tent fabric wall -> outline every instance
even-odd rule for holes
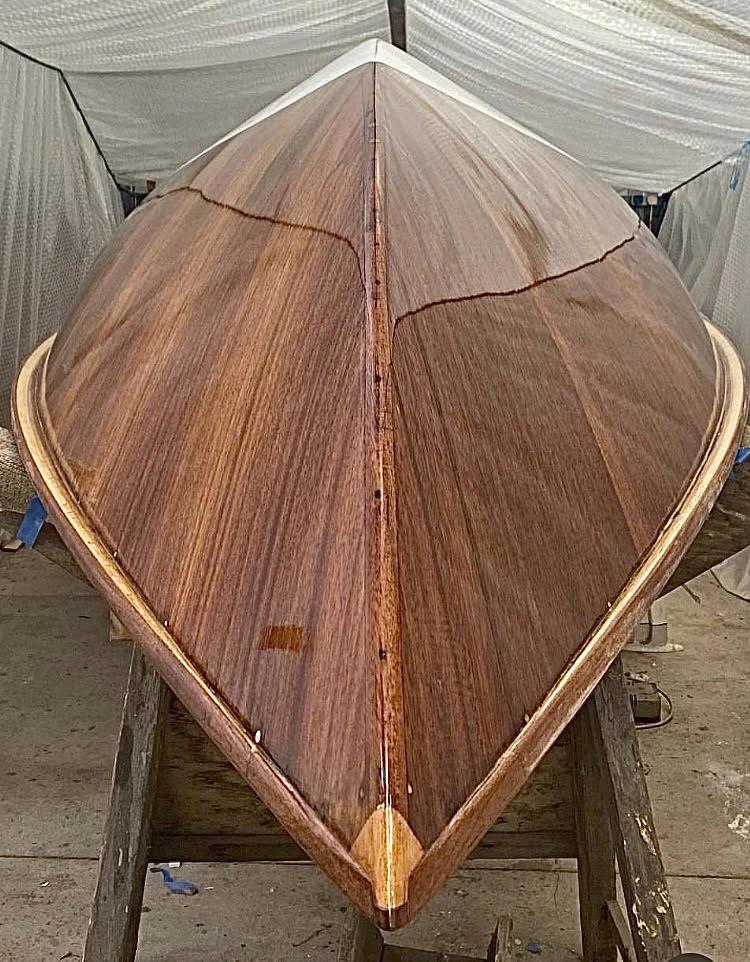
[[[261,3],[244,0],[129,0],[6,0],[0,9],[0,38],[38,58],[63,70],[112,168],[123,183],[141,185],[145,180],[163,178],[217,139],[356,44],[368,38],[390,39],[387,0],[267,0]]]
[[[659,238],[679,272],[697,307],[705,314],[712,316],[734,222],[739,195],[736,191],[730,192],[729,187],[737,159],[736,155],[727,159],[672,194],[660,229]]]
[[[734,341],[750,372],[750,171],[750,144],[745,144],[739,151],[719,165],[678,190],[671,196],[659,237],[681,275],[697,306]],[[725,589],[750,600],[750,549],[746,549],[714,569],[716,576]]]
[[[728,153],[746,138],[750,129],[750,6],[747,0],[671,0],[666,4],[647,0],[483,0],[459,3],[448,0],[406,0],[408,51],[586,164],[616,187],[653,191],[668,190]]]
[[[74,73],[66,75],[96,134],[97,139],[122,183],[141,186],[146,180],[160,180],[270,102],[322,67],[350,47],[348,43],[341,47],[245,62],[140,73]]]
[[[716,167],[675,192],[670,199],[659,237],[699,309],[710,318],[734,341],[750,371],[750,187],[748,175],[749,144]]]
[[[316,51],[324,52],[327,62],[362,39],[388,35],[387,0],[191,0],[4,0],[0,14],[0,36],[13,44],[13,37],[35,56],[68,72],[125,72],[162,70],[276,59]]]
[[[68,310],[89,267],[123,216],[118,192],[59,74],[0,47],[0,424],[9,424],[8,393],[19,362],[41,341],[57,329]]]

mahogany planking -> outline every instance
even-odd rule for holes
[[[399,548],[402,628],[405,672],[409,679],[424,678],[432,696],[407,684],[405,712],[410,775],[415,786],[410,801],[410,820],[420,838],[431,843],[544,697],[578,645],[606,610],[609,585],[623,585],[638,560],[621,506],[602,466],[601,456],[555,344],[540,314],[499,297],[433,307],[398,327],[395,345],[397,475],[399,479]],[[496,358],[506,352],[512,361],[498,378]],[[535,513],[534,523],[519,527],[517,518]],[[565,434],[550,429],[560,422],[569,425]],[[497,447],[497,426],[503,425],[502,447]]]
[[[483,293],[511,292],[599,260],[606,252],[628,242],[639,230],[639,218],[608,186],[587,174],[577,162],[482,113],[388,67],[378,67],[376,82],[376,121],[383,180],[387,185],[382,204],[387,243],[389,304],[394,324],[405,314],[438,301]],[[600,211],[600,216],[581,216],[581,194],[572,186],[585,180],[587,211]]]
[[[360,361],[364,307],[357,258],[349,243],[317,230],[274,224],[207,202],[194,192],[179,192],[149,204],[133,218],[133,229],[114,268],[116,286],[124,262],[137,271],[138,283],[119,293],[105,274],[80,304],[75,320],[55,346],[52,361],[57,370],[80,369],[85,356],[87,390],[94,401],[86,418],[77,380],[49,381],[50,434],[64,451],[72,488],[84,494],[92,517],[132,579],[146,588],[151,606],[247,726],[344,841],[351,844],[378,798],[379,756],[375,728],[362,723],[372,682],[367,676],[363,634],[364,526],[350,523],[363,508],[360,493],[363,465]],[[243,165],[241,185],[221,202],[277,214],[290,223],[306,220],[307,192],[299,202],[284,185],[282,147],[292,164],[307,150],[314,169],[342,168],[335,193],[314,193],[319,208],[328,203],[331,226],[353,238],[363,238],[362,170],[367,113],[362,111],[363,78],[346,77],[321,91],[322,109],[336,111],[348,135],[318,145],[310,141],[310,110],[299,110],[299,143],[287,111],[274,118],[274,149],[252,155],[257,165]],[[298,625],[302,638],[296,651],[269,641],[269,629]],[[341,760],[339,776],[332,781],[325,762],[333,739]],[[145,475],[127,475],[140,458],[155,466]],[[222,180],[212,167],[202,174],[207,190]],[[123,392],[139,399],[128,413],[122,411]],[[86,478],[86,464],[97,464],[96,479]],[[117,350],[118,365],[107,364],[107,350]],[[212,422],[225,425],[221,434],[205,430]],[[159,519],[158,542],[153,539],[155,517]]]
[[[514,793],[601,676],[705,515],[729,466],[743,408],[741,369],[726,342],[708,334],[665,258],[625,205],[569,158],[391,66],[367,62],[218,145],[185,167],[130,219],[98,262],[54,347],[37,350],[19,376],[15,424],[29,469],[75,555],[184,703],[292,834],[365,912],[387,927],[403,924],[454,869]]]
[[[405,686],[408,766],[414,787],[409,818],[422,843],[432,842],[538,705],[614,597],[611,586],[623,585],[662,527],[664,505],[674,508],[706,445],[698,424],[712,424],[714,398],[712,355],[686,364],[672,342],[654,344],[650,329],[648,281],[619,308],[613,304],[623,274],[650,262],[650,246],[640,240],[586,270],[511,297],[493,296],[430,307],[398,324],[394,341],[401,612],[406,676],[425,679],[432,697],[411,685]],[[498,378],[497,357],[513,358]],[[585,340],[589,351],[576,353],[569,346]],[[518,526],[518,519],[533,512],[533,524]],[[614,389],[629,379],[635,383],[629,392]],[[636,422],[649,428],[636,436],[630,428]],[[497,446],[497,426],[503,427],[503,447]],[[604,351],[602,332],[610,331]]]

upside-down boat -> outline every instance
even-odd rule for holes
[[[390,45],[371,41],[345,55],[182,168],[127,220],[97,261],[62,332],[35,351],[18,374],[14,427],[30,474],[70,550],[180,699],[287,829],[356,904],[385,928],[402,925],[459,866],[593,689],[698,530],[727,475],[744,419],[744,374],[731,344],[703,322],[658,244],[617,195],[569,158]]]

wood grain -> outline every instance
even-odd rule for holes
[[[144,886],[148,864],[152,820],[162,745],[162,736],[169,694],[157,673],[145,661],[141,652],[135,648],[132,656],[111,788],[111,796],[103,834],[103,842],[96,888],[83,956],[85,962],[108,962],[113,959],[135,958],[138,939]]]
[[[579,729],[588,727],[589,748],[598,765],[605,802],[612,828],[611,837],[616,851],[623,894],[635,946],[635,959],[639,962],[672,962],[681,949],[660,851],[629,702],[624,689],[622,665],[619,661],[596,688],[582,716]],[[609,900],[617,904],[614,887]],[[632,776],[634,766],[639,777]]]
[[[212,741],[208,739],[178,700],[172,699],[170,703],[159,772],[153,831],[161,841],[161,851],[169,851],[170,839],[180,835],[187,825],[196,835],[236,840],[231,844],[238,847],[246,839],[272,836],[291,844],[288,834],[234,768],[230,767]],[[530,779],[490,829],[473,856],[479,858],[501,857],[496,853],[506,851],[504,838],[520,836],[516,849],[523,845],[522,837],[539,837],[572,831],[573,823],[568,746],[564,736],[550,748]]]
[[[422,842],[431,842],[539,704],[652,543],[702,457],[701,426],[713,423],[712,355],[701,357],[698,336],[692,346],[697,363],[686,366],[674,338],[659,332],[648,303],[653,300],[673,331],[691,306],[677,283],[672,305],[664,305],[652,272],[653,246],[640,238],[587,270],[508,298],[499,295],[431,307],[398,325],[394,341],[397,472],[399,479],[399,554],[404,663],[407,676],[428,678],[436,697],[427,701],[421,689],[405,686],[410,771],[418,788],[410,798],[410,818]],[[644,279],[636,294],[620,305],[617,296],[627,276],[640,271]],[[498,379],[497,357],[513,358]],[[534,513],[534,525],[519,526],[518,518]],[[440,690],[453,693],[450,703],[438,698]],[[494,431],[503,425],[502,448]],[[646,430],[634,434],[635,421]]]
[[[616,854],[612,833],[614,825],[611,821],[607,794],[610,784],[605,773],[601,772],[601,736],[598,729],[597,706],[592,695],[570,725],[577,863],[577,873],[579,893],[579,908],[583,957],[591,962],[612,962],[617,959],[617,949],[613,931],[604,908],[609,901],[617,898]],[[618,670],[618,683],[622,684],[622,673],[616,661],[607,674]],[[626,719],[626,726],[633,738],[631,717]],[[636,768],[637,774],[644,778],[642,770]]]
[[[357,258],[350,244],[320,231],[257,220],[236,211],[269,211],[282,222],[318,224],[361,244],[364,216],[360,199],[365,122],[363,79],[347,77],[321,92],[319,108],[281,113],[258,151],[247,133],[241,155],[254,158],[239,181],[230,179],[237,143],[199,174],[194,186],[238,210],[219,207],[193,192],[171,193],[139,212],[120,259],[81,303],[75,322],[54,349],[54,369],[86,369],[86,389],[98,409],[84,439],[77,427],[82,409],[73,380],[50,377],[47,405],[73,490],[84,494],[92,519],[134,582],[146,591],[150,606],[252,734],[346,844],[351,844],[378,799],[378,752],[375,729],[359,723],[373,694],[364,641],[365,546],[361,486],[364,469],[361,359],[365,309]],[[331,177],[341,168],[335,193],[309,181],[289,189],[290,166],[306,161]],[[137,479],[140,503],[149,509],[138,523],[120,482],[142,458],[156,468]],[[133,400],[128,416],[121,416],[122,391],[112,389],[111,350],[134,375],[123,388]],[[324,114],[335,110],[350,132],[346,138],[312,137]],[[118,287],[122,260],[131,261],[136,250],[139,283],[125,292]],[[299,641],[293,648],[268,643],[288,625],[296,626]],[[327,759],[334,738],[341,763],[332,784]],[[158,549],[147,532],[158,517]],[[205,433],[210,423],[223,423],[222,433]],[[182,496],[186,483],[198,497]]]
[[[201,156],[131,217],[97,263],[63,332],[26,362],[15,390],[15,425],[25,462],[72,552],[184,704],[287,829],[364,911],[386,928],[403,924],[460,863],[523,783],[606,669],[704,519],[729,468],[744,410],[742,368],[724,338],[708,334],[668,262],[625,205],[572,161],[495,119],[375,62],[354,69]]]

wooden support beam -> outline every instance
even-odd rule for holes
[[[489,946],[487,954],[487,962],[512,962],[514,954],[512,934],[513,921],[511,917],[503,916],[498,921]]]
[[[382,962],[512,962],[515,958],[512,936],[512,919],[508,917],[501,917],[498,921],[492,936],[485,958],[481,960],[475,957],[457,955],[393,945],[384,945],[382,957]]]
[[[378,928],[351,906],[347,911],[338,948],[337,962],[380,962],[383,952],[383,938]]]
[[[607,902],[607,909],[608,913],[622,961],[623,962],[635,962],[635,953],[631,934],[627,920],[619,904],[616,900],[611,900]]]
[[[624,685],[622,664],[619,657],[597,687],[582,711],[590,726],[590,744],[597,766],[620,870],[620,875],[633,941],[636,962],[670,962],[681,950],[661,857],[639,751],[637,735]]]
[[[133,652],[112,783],[110,803],[104,830],[104,841],[100,859],[98,880],[83,956],[84,962],[133,962],[136,952],[149,845],[150,824],[156,788],[162,730],[167,706],[168,690],[155,670],[149,667],[137,646]]]
[[[109,620],[109,638],[110,642],[131,642],[130,633],[123,624],[114,612],[110,611]]]
[[[385,944],[382,958],[382,962],[485,962],[484,958],[480,959],[475,957],[442,953],[438,951],[425,950],[389,944]]]
[[[617,943],[607,912],[607,904],[616,897],[615,849],[611,837],[609,807],[605,799],[599,765],[597,761],[598,743],[594,735],[596,724],[595,709],[590,699],[570,725],[574,820],[578,851],[579,906],[582,936],[583,956],[587,962],[617,962]]]
[[[405,0],[388,0],[388,6],[391,35],[391,41],[393,45],[405,51],[406,45]]]

